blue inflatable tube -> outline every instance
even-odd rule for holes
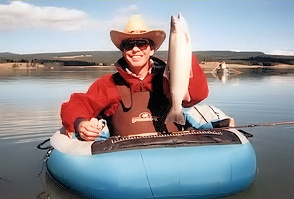
[[[246,188],[252,183],[256,170],[256,157],[252,146],[244,135],[235,129],[230,130],[212,131],[198,131],[186,133],[182,133],[166,136],[155,136],[124,138],[120,137],[98,142],[84,142],[67,138],[61,132],[57,131],[51,139],[51,143],[54,147],[47,162],[47,167],[50,175],[58,182],[72,190],[85,196],[91,198],[123,199],[138,198],[215,198],[236,193]],[[79,144],[84,146],[78,147]]]

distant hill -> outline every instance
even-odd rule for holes
[[[8,52],[0,52],[0,58],[4,57],[3,58],[5,57],[14,56],[19,56],[19,54],[16,54]]]
[[[6,52],[0,53],[0,62],[30,62],[32,61],[40,63],[50,63],[55,62],[61,65],[69,66],[74,65],[110,65],[114,63],[122,56],[120,51],[83,51],[79,52],[71,52],[49,53],[23,54],[17,54]],[[286,56],[268,55],[261,52],[245,52],[223,51],[196,51],[192,52],[198,57],[199,62],[222,61],[229,63],[235,63],[249,65],[268,65],[266,66],[274,65],[278,63],[286,64],[290,64],[294,65],[294,56]],[[164,60],[167,60],[167,51],[158,51],[154,55]]]
[[[217,61],[219,62],[224,61],[228,63],[237,64],[250,65],[271,66],[279,64],[285,64],[294,65],[294,56],[269,55],[262,52],[244,52],[224,51],[198,51],[194,52],[197,56],[200,62],[205,61],[209,62],[210,61]]]

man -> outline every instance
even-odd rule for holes
[[[73,93],[70,100],[62,105],[61,112],[62,122],[68,134],[76,132],[80,138],[87,141],[91,141],[98,137],[103,126],[96,118],[98,116],[106,119],[109,128],[112,135],[120,135],[125,136],[143,133],[158,132],[169,132],[178,130],[178,125],[171,123],[165,124],[164,122],[167,114],[170,108],[169,86],[168,81],[163,75],[166,63],[157,58],[153,57],[155,51],[159,49],[166,36],[165,32],[161,30],[149,30],[146,25],[141,16],[133,14],[130,18],[124,32],[112,30],[110,34],[111,39],[114,44],[122,53],[122,58],[117,61],[116,66],[118,73],[105,75],[94,82],[86,93]],[[189,93],[192,99],[188,102],[183,101],[183,106],[191,106],[201,101],[206,98],[208,94],[208,90],[206,78],[194,55],[192,61],[193,78],[190,79],[189,86]]]

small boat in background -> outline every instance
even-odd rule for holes
[[[194,130],[164,134],[158,134],[142,136],[131,136],[125,137],[117,136],[101,141],[86,142],[67,137],[62,129],[52,136],[50,142],[53,149],[48,152],[48,158],[46,163],[49,174],[60,184],[86,197],[112,199],[120,198],[124,199],[137,198],[215,198],[237,193],[247,188],[253,181],[256,171],[256,156],[252,146],[248,140],[245,134],[233,128],[228,129]]]
[[[217,74],[219,76],[226,75],[235,74],[233,75],[237,74],[240,74],[241,72],[235,69],[229,68],[227,66],[225,62],[221,62],[217,67],[215,67],[211,73],[213,74]]]
[[[241,74],[242,72],[239,71],[235,69],[229,68],[227,66],[225,62],[222,62],[211,71],[212,75],[220,80],[224,83],[227,81],[228,77],[229,77]]]

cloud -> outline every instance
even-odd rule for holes
[[[138,10],[138,6],[134,4],[132,4],[127,7],[118,9],[116,12],[119,14],[128,14]]]
[[[0,31],[7,30],[14,30],[26,28],[27,29],[33,28],[36,29],[44,29],[64,31],[73,31],[80,30],[86,27],[90,26],[91,21],[86,13],[82,11],[74,9],[61,8],[46,6],[48,7],[41,7],[30,4],[20,1],[14,1],[7,5],[0,5]]]
[[[109,31],[113,29],[118,30],[124,30],[126,24],[130,16],[130,15],[135,14],[137,13],[139,9],[137,5],[133,4],[132,4],[125,7],[120,8],[116,10],[115,11],[113,17],[113,18],[102,21],[96,22],[97,26],[97,27],[101,27],[99,29],[103,31]]]
[[[290,56],[294,56],[294,50],[275,50],[271,52],[268,54],[275,55],[279,55]]]
[[[115,10],[115,14],[114,18],[108,21],[108,26],[118,30],[123,30],[128,21],[129,17],[134,14],[139,14],[142,16],[148,27],[148,28],[152,29],[153,28],[158,29],[159,27],[163,27],[166,29],[170,28],[169,27],[169,22],[164,22],[154,19],[154,16],[153,16],[149,13],[145,15],[145,12],[141,10],[140,9],[137,5],[133,4],[130,4],[129,6],[123,7],[119,9]]]
[[[128,19],[131,14],[136,14],[139,10],[138,6],[134,4],[131,4],[125,7],[115,10],[113,18],[107,19],[94,20],[84,11],[76,9],[69,9],[64,7],[42,6],[37,6],[26,2],[20,1],[13,1],[8,4],[0,4],[0,31],[16,30],[17,31],[25,29],[44,30],[51,30],[63,32],[70,31],[89,30],[104,31],[108,31],[114,29],[123,30],[126,23]]]

